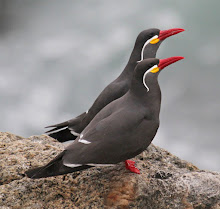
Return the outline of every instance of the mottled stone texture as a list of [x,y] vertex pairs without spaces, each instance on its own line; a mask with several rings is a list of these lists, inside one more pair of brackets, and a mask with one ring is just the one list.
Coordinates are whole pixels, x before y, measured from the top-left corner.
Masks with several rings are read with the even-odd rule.
[[200,170],[192,164],[182,160],[166,151],[156,146],[152,145],[144,152],[134,159],[137,163],[137,167],[142,170],[140,175],[132,173],[126,170],[123,163],[110,167],[94,168],[83,171],[61,176],[34,180],[24,177],[24,171],[31,167],[45,164],[59,153],[63,149],[62,144],[58,143],[53,139],[45,135],[39,136],[33,136],[29,138],[24,138],[8,133],[0,133],[0,208],[30,208],[34,209],[51,208],[133,208],[156,209],[175,208],[180,209],[185,208],[189,209],[193,208],[202,209],[215,209],[220,208],[220,173]]

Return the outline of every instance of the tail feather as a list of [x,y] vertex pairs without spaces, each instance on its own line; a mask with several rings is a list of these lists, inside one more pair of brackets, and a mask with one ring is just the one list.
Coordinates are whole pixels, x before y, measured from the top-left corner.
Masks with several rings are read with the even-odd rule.
[[[63,128],[57,127],[52,129],[51,129],[45,132],[45,133],[49,133],[60,130],[61,129]],[[63,127],[64,128],[67,126]],[[48,128],[47,126],[46,128]]]
[[74,135],[73,135],[68,128],[61,130],[57,132],[47,134],[49,135],[49,136],[59,141],[59,142],[63,142],[62,143],[67,141],[74,140],[78,137]]
[[45,128],[54,128],[52,129],[47,131],[48,135],[53,138],[58,140],[60,142],[65,142],[70,140],[74,140],[78,137],[71,133],[71,130],[73,130],[77,133],[80,133],[82,130],[81,123],[86,115],[85,111],[84,113],[83,113],[77,117],[65,122],[53,125],[48,126]]
[[61,123],[48,126],[44,127],[47,128],[53,128],[54,127],[59,128],[63,128],[67,126],[68,126],[69,122],[67,121]]
[[72,168],[67,166],[63,165],[62,158],[65,152],[65,151],[60,154],[53,160],[50,162],[45,166],[40,167],[28,170],[24,173],[30,178],[35,179],[49,177],[61,175],[78,171],[90,168],[93,166],[84,165],[77,167]]

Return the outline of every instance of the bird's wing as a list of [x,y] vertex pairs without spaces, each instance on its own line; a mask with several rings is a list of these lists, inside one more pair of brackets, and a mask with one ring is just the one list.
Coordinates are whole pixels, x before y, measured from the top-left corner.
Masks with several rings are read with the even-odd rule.
[[70,120],[60,123],[52,125],[45,127],[46,128],[54,128],[52,129],[47,131],[46,133],[52,132],[57,130],[70,126],[68,125],[73,125],[79,121],[80,119],[81,121],[84,116],[85,118],[86,112],[83,113],[76,117]]
[[117,163],[121,161],[129,155],[130,150],[134,149],[135,142],[134,138],[135,130],[141,123],[144,119],[143,115],[137,113],[138,111],[129,110],[122,108],[101,120],[95,125],[91,128],[89,124],[82,133],[80,137],[78,137],[76,141],[66,148],[67,151],[63,158],[64,165],[80,165],[85,164],[89,165],[98,164],[112,164]]
[[102,109],[107,105],[111,103],[113,101],[121,97],[128,91],[129,87],[126,81],[120,81],[120,83],[117,79],[112,82],[106,87],[105,88],[96,99],[90,109],[89,112],[93,112],[92,113],[94,116]]
[[45,132],[50,136],[56,139],[60,142],[63,142],[71,140],[75,140],[80,133],[90,122],[96,115],[100,110],[113,101],[119,98],[124,95],[127,91],[128,90],[128,86],[126,82],[117,82],[117,80],[115,80],[106,87],[100,94],[95,101],[91,107],[88,112],[83,113],[77,117],[59,124],[52,125],[45,127],[48,128],[53,128]]
[[52,128],[52,129],[47,131],[46,133],[51,137],[56,139],[60,142],[63,142],[71,140],[75,140],[79,134],[72,128],[70,128],[79,125],[85,116],[86,114],[86,112],[83,113],[75,118],[72,119],[61,123],[52,125],[45,127],[46,128]]

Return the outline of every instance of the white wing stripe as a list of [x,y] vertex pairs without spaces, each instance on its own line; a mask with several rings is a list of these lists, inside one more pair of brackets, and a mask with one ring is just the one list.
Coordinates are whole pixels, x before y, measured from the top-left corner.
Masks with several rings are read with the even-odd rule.
[[115,164],[95,164],[89,163],[91,164],[87,164],[85,165],[94,166],[104,166],[102,167],[107,166],[115,166]]
[[[88,163],[90,164],[85,164],[83,165],[96,166],[104,166],[102,167],[109,166],[115,166],[115,164],[98,164]],[[82,166],[82,164],[73,164],[68,163],[64,164],[65,166],[73,168],[76,167]]]
[[65,166],[73,168],[76,167],[82,166],[82,164],[73,164],[65,163],[67,164],[64,163]]
[[70,129],[71,131],[70,130],[71,134],[73,134],[75,136],[79,136],[80,134]]
[[89,144],[92,143],[84,139],[79,139],[78,142],[86,144]]

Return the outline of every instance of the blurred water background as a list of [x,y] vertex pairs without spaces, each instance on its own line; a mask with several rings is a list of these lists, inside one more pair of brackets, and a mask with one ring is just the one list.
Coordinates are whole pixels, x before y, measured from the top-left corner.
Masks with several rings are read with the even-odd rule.
[[185,32],[168,39],[161,45],[157,55],[158,59],[173,56],[185,56],[185,60],[171,66],[160,74],[159,80],[162,91],[161,125],[153,143],[166,149],[184,159],[192,162],[200,168],[220,171],[220,144],[219,135],[220,113],[219,109],[220,105],[220,51],[220,16],[219,12],[220,1],[195,0],[175,1],[169,0],[145,1],[139,0],[101,1],[95,0],[91,1],[45,0],[0,0],[0,116],[0,131],[7,131],[22,136],[39,135],[45,131],[43,127],[69,119],[87,110],[104,87],[120,74],[127,62],[134,44],[136,37],[140,31],[153,27],[164,29],[179,27],[185,28]]

